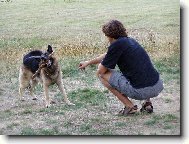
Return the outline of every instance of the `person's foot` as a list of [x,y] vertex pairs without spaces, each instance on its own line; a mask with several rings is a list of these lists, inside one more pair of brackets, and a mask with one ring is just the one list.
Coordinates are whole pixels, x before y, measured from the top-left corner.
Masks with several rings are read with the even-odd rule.
[[124,115],[125,116],[130,115],[136,113],[138,108],[137,109],[137,105],[132,106],[134,107],[128,108],[130,107],[125,107],[120,111],[118,115]]
[[153,106],[151,102],[149,101],[144,102],[142,105],[142,109],[141,107],[140,112],[142,112],[146,111],[148,113],[152,113],[153,111]]

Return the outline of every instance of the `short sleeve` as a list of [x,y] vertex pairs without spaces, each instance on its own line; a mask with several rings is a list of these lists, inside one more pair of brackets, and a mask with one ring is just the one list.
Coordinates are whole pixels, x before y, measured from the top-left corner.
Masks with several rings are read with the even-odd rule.
[[107,68],[114,69],[120,57],[123,52],[123,46],[120,42],[116,42],[114,43],[108,47],[108,49],[107,53],[101,63],[101,64]]

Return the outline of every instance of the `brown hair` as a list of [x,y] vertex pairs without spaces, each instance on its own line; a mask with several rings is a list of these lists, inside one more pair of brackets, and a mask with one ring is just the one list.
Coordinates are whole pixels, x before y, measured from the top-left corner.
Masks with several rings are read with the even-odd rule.
[[127,37],[127,33],[125,28],[121,22],[117,20],[112,20],[102,26],[102,30],[105,35],[112,38],[117,39],[120,37]]

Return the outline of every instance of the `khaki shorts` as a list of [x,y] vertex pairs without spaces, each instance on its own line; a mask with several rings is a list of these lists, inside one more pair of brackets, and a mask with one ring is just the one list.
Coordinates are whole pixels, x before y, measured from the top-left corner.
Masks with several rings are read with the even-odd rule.
[[152,98],[158,96],[159,94],[163,89],[163,83],[161,79],[158,80],[154,86],[144,87],[146,88],[141,88],[137,89],[133,87],[123,74],[117,71],[113,70],[111,70],[112,72],[112,74],[109,80],[109,84],[114,88],[116,89],[123,94],[128,97],[137,100],[145,100],[149,98]]

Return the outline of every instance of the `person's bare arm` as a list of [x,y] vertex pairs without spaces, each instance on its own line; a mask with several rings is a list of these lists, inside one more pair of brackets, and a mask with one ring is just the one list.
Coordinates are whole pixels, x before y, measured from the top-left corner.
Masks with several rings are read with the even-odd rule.
[[103,54],[102,54],[99,56],[91,60],[87,61],[80,62],[79,67],[79,69],[85,69],[85,67],[87,67],[89,65],[95,64],[99,64],[103,59],[105,57],[106,53],[105,53]]

